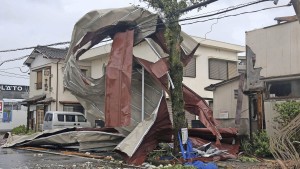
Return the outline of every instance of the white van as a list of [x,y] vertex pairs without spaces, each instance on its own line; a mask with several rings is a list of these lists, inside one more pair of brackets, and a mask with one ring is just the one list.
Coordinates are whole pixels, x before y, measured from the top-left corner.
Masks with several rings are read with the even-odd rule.
[[90,121],[89,123],[81,112],[74,112],[56,111],[49,111],[47,112],[46,112],[43,124],[43,130],[48,130],[60,128],[77,127],[91,127]]

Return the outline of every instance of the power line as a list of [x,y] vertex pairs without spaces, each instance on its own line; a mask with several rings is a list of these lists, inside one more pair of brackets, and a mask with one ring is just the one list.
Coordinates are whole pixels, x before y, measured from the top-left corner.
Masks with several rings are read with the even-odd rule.
[[[24,50],[33,49],[39,46],[42,47],[57,46],[61,45],[70,44],[70,41],[66,42],[59,42],[51,44],[44,45],[40,45],[28,47],[21,48],[11,49],[5,50],[1,50],[0,53],[12,52],[17,51]],[[101,43],[110,41],[113,39],[108,38],[106,39],[105,39],[99,43]]]
[[16,61],[17,60],[21,60],[28,57],[29,56],[24,56],[20,57],[17,57],[19,58],[5,60],[0,63],[0,66],[7,62]]
[[207,19],[205,20],[200,20],[192,22],[180,24],[181,25],[188,25],[201,22],[205,22],[216,19],[221,19],[229,17],[237,16],[245,14],[254,13],[266,10],[272,9],[285,7],[289,7],[291,5],[289,4],[287,5],[278,6],[274,7],[264,8],[257,10],[250,11],[246,12],[242,12],[237,14],[233,14],[220,17]]
[[26,77],[30,77],[23,74],[18,74],[4,71],[0,71],[1,72],[13,75],[21,76]]
[[29,79],[29,77],[25,77],[15,76],[8,75],[0,74],[1,76],[12,77],[16,78]]
[[[180,19],[179,18],[178,22],[190,20],[198,19],[202,18],[211,17],[217,15],[219,15],[225,13],[242,8],[254,5],[260,3],[270,1],[275,1],[273,0],[255,0],[257,1],[252,1],[250,2],[237,5],[217,10],[205,13],[199,16],[200,15],[196,15],[193,17],[188,17]],[[137,27],[145,28],[149,26],[149,25],[146,26],[144,27],[140,25],[150,24],[152,23],[155,25],[150,25],[151,26],[157,26],[165,24],[163,23],[158,23],[157,25],[157,22],[159,19],[160,18],[146,22],[142,23]],[[171,23],[177,22],[178,21],[172,21],[174,22],[168,22]],[[210,14],[211,13],[213,14]],[[207,15],[204,15],[205,14]]]
[[246,7],[254,5],[260,3],[270,1],[274,1],[272,0],[256,0],[258,1],[254,1],[233,6],[227,8],[221,9],[221,11],[211,14],[204,15],[195,17],[189,17],[178,20],[180,21],[178,22],[188,20],[198,19],[202,18],[209,17],[217,15],[224,13],[225,13],[235,10]]
[[[30,46],[32,47],[27,47],[14,49],[2,50],[1,49],[0,53],[9,52],[17,51],[24,50],[32,49],[38,47],[36,46]],[[68,44],[71,42],[57,42],[59,43],[55,43],[46,45],[39,45],[42,46],[55,46]]]
[[[247,3],[241,4],[234,6],[217,10],[215,10],[220,12],[214,12],[216,13],[210,12],[205,13],[208,15],[203,15],[203,14],[199,16],[199,15],[195,17],[187,17],[179,20],[179,22],[197,19],[214,16],[217,15],[235,10],[246,7],[256,4],[269,1],[275,1],[273,0],[256,0],[258,1],[254,1]],[[242,14],[258,12],[264,10],[276,8],[279,8],[277,7],[273,7],[269,8],[265,8],[260,10],[248,12],[244,12],[239,14],[229,15],[228,15],[221,17],[213,18],[205,20],[197,21],[188,23],[180,24],[183,25],[187,25],[200,22],[204,22],[215,19],[220,19],[232,16],[242,15]],[[158,19],[154,19],[156,20],[153,20],[146,22],[140,24],[135,27],[136,29],[145,28],[155,26],[163,25],[165,23],[157,23]],[[18,48],[15,49],[1,50],[0,53],[18,51],[22,50],[33,49],[37,47],[38,46],[34,46],[30,47]],[[59,43],[55,43],[46,45],[40,45],[43,46],[55,46],[68,44],[71,42],[57,42]],[[111,39],[107,39],[109,40],[104,40],[99,43],[111,41]],[[147,24],[145,27],[141,26],[144,25]],[[4,63],[0,63],[0,67],[2,64]],[[208,13],[212,13],[213,14],[208,14]],[[148,25],[151,24],[152,24],[153,22],[153,25]],[[282,7],[284,6],[280,6],[278,7]],[[209,0],[206,1],[209,2]],[[288,6],[290,5],[285,5]],[[176,22],[178,21],[173,21]],[[149,31],[151,30],[146,30]]]
[[3,69],[0,69],[1,70],[7,70],[19,68],[24,67],[28,67],[26,66],[20,66],[22,67],[18,66],[20,67],[11,67]]

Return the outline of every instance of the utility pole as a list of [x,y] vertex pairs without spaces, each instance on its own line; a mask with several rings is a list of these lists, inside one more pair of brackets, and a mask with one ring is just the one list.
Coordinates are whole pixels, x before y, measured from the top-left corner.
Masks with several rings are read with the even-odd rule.
[[[190,11],[196,8],[202,7],[219,0],[197,0],[200,2],[196,4],[188,7],[187,6],[187,1],[181,0],[183,1],[163,0],[142,0],[145,2],[149,3],[153,8],[161,10],[164,14],[166,22],[165,23],[165,31],[164,35],[166,43],[168,48],[170,67],[170,75],[172,80],[174,84],[174,88],[170,88],[170,93],[172,104],[173,121],[174,137],[174,154],[178,154],[179,150],[179,142],[177,136],[181,128],[187,127],[186,124],[183,96],[182,86],[183,76],[183,66],[181,60],[181,56],[180,45],[182,41],[182,37],[180,35],[181,31],[181,27],[179,24],[179,19],[182,14]],[[195,1],[190,0],[191,3]]]

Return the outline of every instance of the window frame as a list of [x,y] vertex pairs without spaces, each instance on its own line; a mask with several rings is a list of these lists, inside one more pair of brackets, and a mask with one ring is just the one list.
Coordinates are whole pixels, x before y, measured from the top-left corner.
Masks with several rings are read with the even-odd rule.
[[[195,54],[191,59],[189,63],[184,67],[183,68],[183,77],[196,78],[197,72],[197,60]],[[191,69],[193,70],[190,70]],[[190,72],[191,71],[193,72]]]
[[42,89],[43,79],[43,70],[38,70],[36,73],[37,76],[36,81],[36,90],[38,90]]
[[[208,61],[208,78],[212,80],[229,80],[227,79],[232,78],[231,76],[230,78],[229,69],[229,64],[231,63],[235,63],[237,65],[237,62],[235,61],[222,59],[214,58],[209,58]],[[220,61],[225,63],[226,67],[226,77],[224,79],[220,77],[220,76],[219,74],[219,78],[216,78],[212,77],[211,66],[211,61]],[[236,77],[238,74],[237,67],[236,65],[236,74],[237,72]],[[218,71],[220,71],[219,68]],[[220,74],[220,72],[217,73]]]

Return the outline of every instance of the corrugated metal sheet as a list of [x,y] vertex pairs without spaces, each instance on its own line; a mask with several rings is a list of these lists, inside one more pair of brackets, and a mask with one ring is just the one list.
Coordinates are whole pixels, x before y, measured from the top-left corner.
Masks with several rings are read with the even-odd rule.
[[131,116],[131,84],[132,68],[133,46],[133,38],[134,32],[132,29],[131,31],[121,32],[116,33],[113,40],[112,49],[110,53],[110,58],[108,64],[106,68],[106,84],[105,95],[106,93],[105,102],[105,125],[108,127],[115,127],[126,126],[130,124]]

